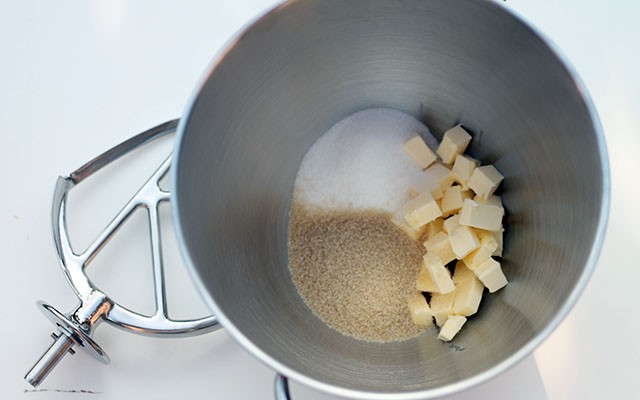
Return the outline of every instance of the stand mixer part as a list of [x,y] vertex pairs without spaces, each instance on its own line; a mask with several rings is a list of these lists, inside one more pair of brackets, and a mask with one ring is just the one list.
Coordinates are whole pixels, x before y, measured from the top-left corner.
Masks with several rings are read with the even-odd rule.
[[[178,320],[169,317],[167,305],[158,208],[160,204],[170,200],[170,192],[160,188],[159,182],[168,172],[171,161],[170,155],[118,213],[106,227],[82,253],[75,253],[72,249],[66,222],[67,197],[71,189],[102,168],[131,151],[158,138],[176,131],[179,121],[175,119],[164,123],[139,134],[96,157],[66,177],[59,177],[55,188],[52,209],[52,232],[57,255],[64,274],[80,301],[80,305],[73,311],[65,315],[50,305],[41,301],[37,303],[42,312],[56,325],[57,332],[52,333],[53,343],[25,376],[26,380],[36,388],[67,353],[75,354],[74,346],[81,348],[103,363],[109,363],[109,357],[92,338],[93,331],[100,322],[105,321],[136,333],[169,337],[200,335],[220,328],[215,315],[196,319]],[[91,282],[85,273],[85,269],[132,214],[140,208],[146,209],[150,228],[156,312],[150,316],[142,315],[117,304]]]

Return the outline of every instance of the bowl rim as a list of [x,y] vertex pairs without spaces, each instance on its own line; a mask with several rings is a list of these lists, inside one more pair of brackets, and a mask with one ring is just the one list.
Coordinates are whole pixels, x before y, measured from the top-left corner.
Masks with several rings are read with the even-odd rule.
[[[532,35],[544,43],[571,80],[589,115],[596,135],[598,152],[601,161],[602,183],[601,205],[596,232],[584,269],[572,290],[545,328],[540,331],[518,350],[502,361],[490,368],[473,376],[442,386],[429,389],[409,392],[388,392],[382,393],[351,389],[329,384],[299,372],[276,360],[246,337],[219,308],[210,295],[200,276],[186,244],[185,234],[180,223],[180,198],[176,195],[172,196],[172,214],[179,247],[192,280],[205,303],[218,319],[229,335],[256,359],[286,377],[316,390],[343,397],[366,400],[417,400],[451,395],[472,388],[501,374],[519,363],[539,346],[561,323],[576,303],[592,275],[598,260],[604,239],[609,215],[611,184],[609,162],[606,143],[602,127],[594,104],[584,83],[573,66],[553,41],[524,18],[521,14],[498,1],[482,0],[485,4],[519,23]],[[175,140],[173,165],[180,166],[180,152],[191,114],[197,100],[209,78],[224,59],[244,38],[249,32],[272,16],[303,0],[285,0],[253,18],[243,25],[216,53],[195,86],[188,100],[179,123]],[[178,179],[177,168],[171,168],[171,183],[173,188],[177,188]]]

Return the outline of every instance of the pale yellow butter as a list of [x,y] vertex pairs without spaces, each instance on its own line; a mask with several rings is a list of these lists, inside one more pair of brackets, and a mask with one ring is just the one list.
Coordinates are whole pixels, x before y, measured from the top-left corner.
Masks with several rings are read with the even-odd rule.
[[473,194],[468,190],[463,190],[461,186],[455,185],[450,187],[445,191],[443,196],[441,200],[441,210],[444,215],[450,215],[455,213],[461,209],[463,205],[463,200],[472,198]]
[[432,292],[441,293],[445,294],[455,290],[455,286],[452,280],[449,272],[438,255],[433,252],[427,252],[423,257],[423,266],[425,266],[434,284],[435,288]]
[[459,221],[460,217],[459,214],[454,214],[456,215],[451,216],[444,220],[442,230],[448,234],[451,234],[455,228],[459,226],[460,225]]
[[440,327],[445,323],[447,319],[452,313],[452,309],[455,297],[455,291],[445,294],[433,293],[431,296],[430,303],[431,311],[436,321],[436,325]]
[[444,192],[441,186],[439,185],[436,186],[430,189],[430,192],[434,198],[434,199],[439,200],[443,197]]
[[[500,229],[494,232],[488,231],[483,230],[485,229],[475,229],[476,235],[478,235],[478,239],[480,239],[480,243],[482,243],[484,238],[487,240],[485,237],[490,234],[496,242],[496,248],[491,255],[494,256],[502,257],[502,235],[504,231],[504,227],[500,227]],[[444,230],[444,223],[443,228]]]
[[449,237],[452,249],[457,259],[462,259],[470,253],[479,247],[480,243],[474,231],[466,225],[460,225],[453,230]]
[[504,209],[498,206],[480,203],[470,199],[465,199],[460,214],[460,224],[490,231],[496,231],[501,229],[502,223],[502,218],[504,214]]
[[465,149],[471,141],[471,137],[460,124],[450,129],[444,133],[443,138],[437,150],[437,153],[445,164],[450,164],[454,162],[456,155],[464,153]]
[[508,284],[508,282],[501,268],[500,263],[491,258],[481,263],[472,270],[488,290],[492,293],[500,289]]
[[464,263],[468,268],[475,269],[476,266],[490,258],[495,252],[498,247],[498,244],[493,235],[492,232],[478,229],[476,229],[475,232],[480,242],[480,247],[469,254],[463,259]]
[[503,178],[502,174],[492,165],[487,165],[485,166],[477,167],[473,172],[467,184],[479,197],[485,199],[492,195],[499,185]]
[[423,264],[420,269],[417,275],[416,284],[416,289],[421,292],[427,292],[431,293],[437,291],[438,289],[432,279],[427,267]]
[[437,218],[433,221],[429,222],[426,226],[426,230],[427,238],[430,238],[436,235],[443,230],[443,225],[444,219],[442,218]]
[[427,192],[431,193],[435,200],[441,199],[443,195],[443,191],[439,184],[435,183],[437,184],[431,185],[420,185],[412,187],[408,191],[408,200],[413,199],[417,197],[422,193]]
[[411,316],[413,323],[418,326],[427,327],[433,325],[433,315],[430,309],[429,305],[423,295],[418,292],[407,299],[407,303]]
[[452,308],[453,314],[458,315],[469,316],[475,314],[478,310],[484,288],[483,284],[476,276],[470,276],[469,278],[456,284],[455,296],[454,303]]
[[[443,191],[453,184],[454,180],[450,169],[443,165],[439,163],[435,163],[429,167],[424,171],[425,179],[431,182],[436,182],[440,187]],[[434,190],[434,188],[431,189]]]
[[468,268],[466,266],[462,260],[460,260],[456,263],[454,273],[452,279],[456,285],[462,282],[471,278],[477,279],[475,273]]
[[445,341],[451,341],[461,329],[465,323],[467,319],[463,316],[456,315],[452,315],[447,318],[438,335],[438,339]]
[[448,263],[456,259],[456,255],[454,254],[449,241],[448,236],[445,232],[440,231],[436,234],[432,236],[429,236],[429,239],[423,243],[424,246],[427,250],[427,252],[432,252],[436,253],[439,257],[442,263],[446,265]]
[[461,154],[457,154],[454,163],[452,167],[452,175],[456,181],[462,185],[466,190],[468,181],[476,167],[480,165],[479,161],[473,158]]
[[441,211],[436,201],[430,193],[426,192],[415,198],[408,201],[403,207],[403,211],[405,220],[413,229],[417,230],[428,223],[434,220],[442,215]]
[[408,235],[411,239],[418,241],[422,236],[427,228],[427,224],[417,229],[415,229],[407,223],[403,215],[399,213],[392,214],[391,220],[396,226]]
[[497,206],[504,209],[504,207],[501,199],[500,196],[495,195],[491,195],[486,198],[486,199],[477,195],[472,199],[475,201],[481,203]]
[[436,154],[428,147],[424,141],[420,136],[416,134],[407,141],[404,146],[405,150],[414,161],[420,168],[424,169],[431,165],[437,158]]

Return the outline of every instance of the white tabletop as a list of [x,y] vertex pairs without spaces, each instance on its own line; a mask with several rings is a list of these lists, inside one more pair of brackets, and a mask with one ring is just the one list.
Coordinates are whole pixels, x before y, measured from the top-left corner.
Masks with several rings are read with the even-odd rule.
[[[82,352],[66,358],[36,392],[21,377],[51,342],[51,325],[33,305],[40,298],[66,312],[76,306],[76,300],[57,265],[50,235],[50,207],[56,176],[70,172],[94,156],[138,132],[169,119],[179,117],[195,83],[214,53],[243,25],[277,2],[272,0],[198,1],[175,2],[161,1],[25,1],[0,3],[0,103],[2,195],[0,199],[0,235],[5,271],[0,282],[4,328],[1,344],[0,398],[53,399],[93,397],[105,399],[148,398],[272,399],[273,371],[253,359],[223,331],[186,339],[160,339],[134,335],[103,324],[96,331],[95,338],[113,359],[109,366],[101,365]],[[505,4],[541,29],[568,57],[586,83],[600,115],[610,153],[613,188],[609,226],[602,254],[591,282],[570,315],[533,355],[501,376],[449,399],[493,398],[498,399],[563,399],[630,398],[636,390],[640,350],[636,336],[640,328],[638,291],[640,270],[634,250],[640,248],[640,187],[637,176],[640,166],[640,112],[640,6],[633,0],[612,2],[576,0],[510,0]],[[116,238],[92,265],[93,278],[123,304],[147,310],[152,304],[149,262],[147,258],[144,219],[137,218]],[[124,168],[103,174],[106,182],[71,194],[75,210],[68,224],[79,245],[86,243],[140,182],[139,178],[172,146],[168,140],[154,154],[123,161]],[[168,243],[172,282],[169,294],[177,294],[176,311],[196,316],[206,313],[183,270],[174,244]],[[334,399],[292,382],[294,399]]]

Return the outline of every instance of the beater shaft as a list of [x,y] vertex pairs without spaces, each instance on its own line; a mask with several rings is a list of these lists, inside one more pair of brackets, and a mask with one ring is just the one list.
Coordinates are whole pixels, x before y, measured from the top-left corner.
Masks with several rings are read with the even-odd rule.
[[42,356],[25,376],[25,378],[32,386],[37,387],[47,376],[50,372],[67,353],[74,353],[73,348],[74,342],[70,337],[65,334],[61,333],[57,335],[55,333],[51,336],[55,337],[54,341],[47,351]]

